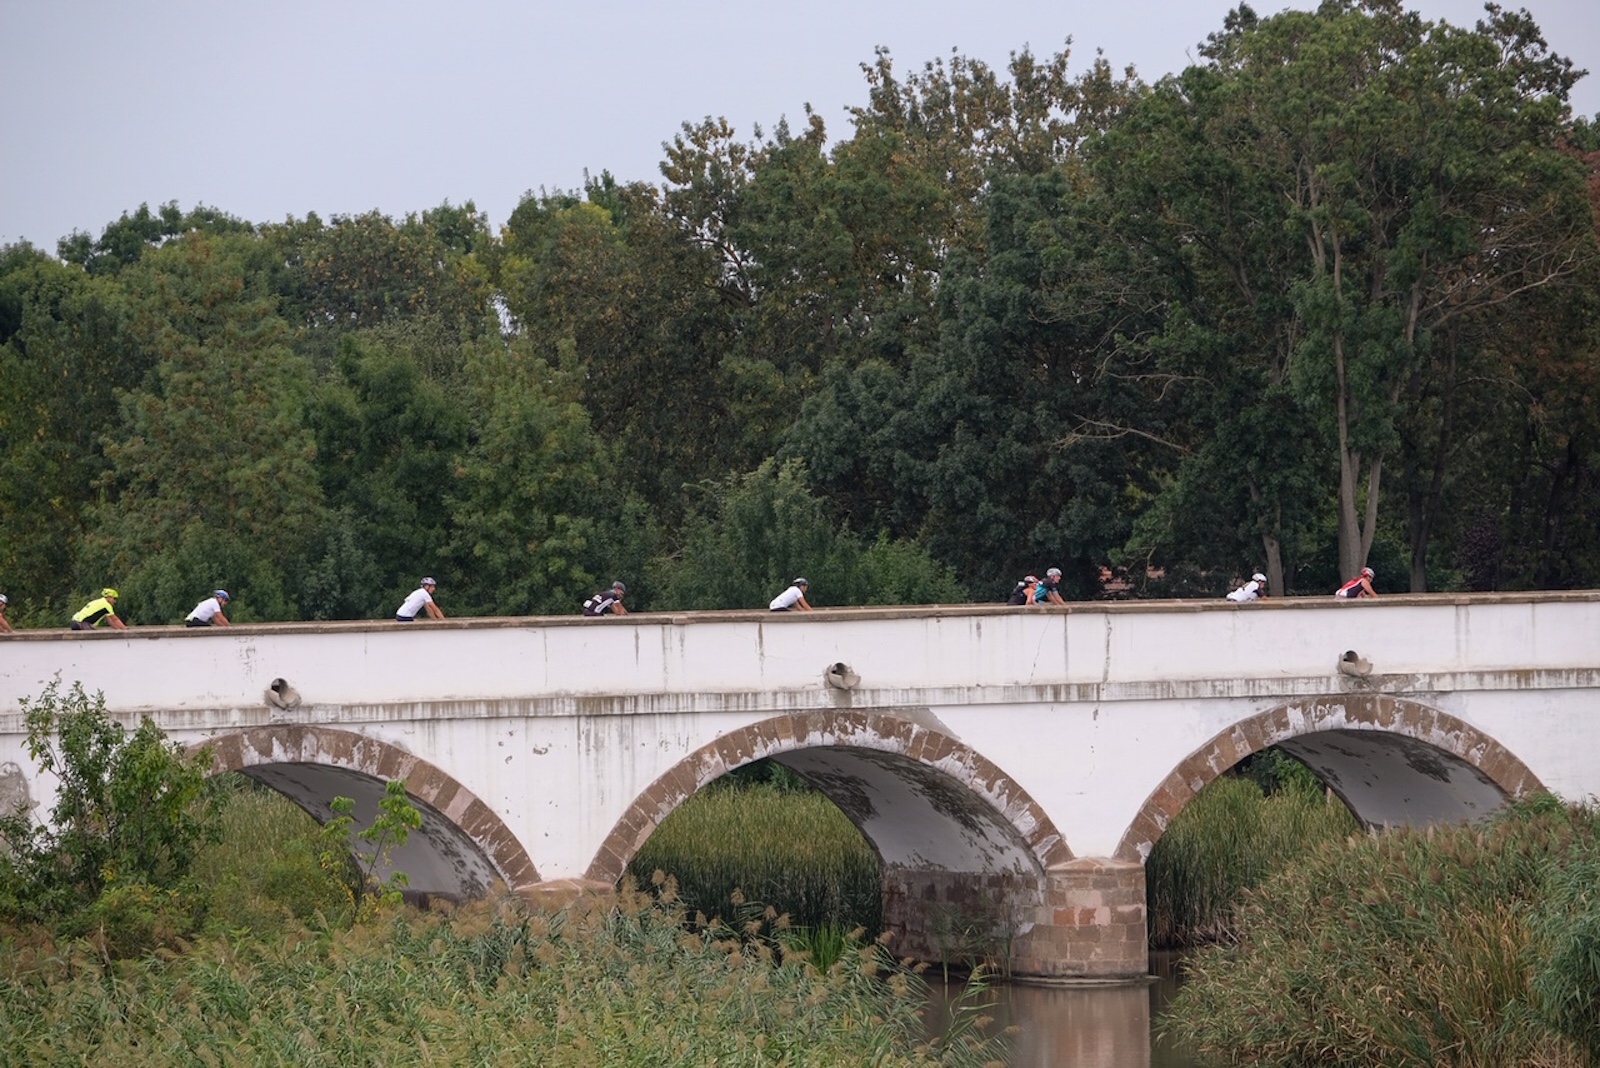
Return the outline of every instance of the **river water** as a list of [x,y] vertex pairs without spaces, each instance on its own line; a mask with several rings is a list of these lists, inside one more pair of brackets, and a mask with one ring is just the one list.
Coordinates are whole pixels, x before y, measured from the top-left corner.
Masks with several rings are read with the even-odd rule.
[[[1175,954],[1151,952],[1152,982],[1110,986],[1055,986],[997,982],[991,989],[985,1013],[994,1017],[994,1028],[1015,1027],[1009,1042],[1012,1068],[1193,1068],[1198,1062],[1185,1052],[1165,1046],[1154,1037],[1152,1027],[1176,988]],[[934,977],[934,1018],[941,1023],[949,1019],[948,1000],[961,992],[956,982],[943,987]]]

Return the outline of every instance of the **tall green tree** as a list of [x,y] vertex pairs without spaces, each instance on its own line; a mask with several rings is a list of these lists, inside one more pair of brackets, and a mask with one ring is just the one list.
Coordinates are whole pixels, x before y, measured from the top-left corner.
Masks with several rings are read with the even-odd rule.
[[[1547,55],[1527,19],[1497,12],[1480,32],[1429,24],[1394,3],[1326,4],[1312,18],[1287,13],[1216,47],[1216,62],[1239,73],[1239,91],[1265,110],[1256,120],[1270,138],[1257,141],[1290,209],[1286,220],[1309,254],[1293,296],[1304,334],[1293,381],[1313,409],[1330,415],[1339,466],[1338,509],[1341,571],[1352,574],[1365,560],[1376,531],[1384,464],[1397,452],[1410,382],[1439,374],[1434,358],[1436,334],[1453,318],[1558,280],[1574,270],[1575,236],[1585,236],[1580,174],[1555,147],[1573,77],[1570,62]],[[1421,544],[1412,559],[1412,588],[1426,582]]]
[[459,460],[448,502],[456,521],[449,550],[451,595],[471,613],[505,615],[568,613],[575,610],[600,576],[622,565],[612,554],[640,559],[639,551],[625,549],[625,533],[636,528],[626,509],[627,496],[617,484],[611,452],[596,435],[578,399],[572,377],[514,345],[485,347],[475,352],[468,366],[472,438]]
[[79,568],[82,589],[111,583],[121,587],[134,620],[169,623],[181,619],[202,592],[220,584],[231,588],[239,618],[293,618],[297,611],[288,584],[290,571],[322,517],[322,496],[313,465],[315,440],[303,421],[311,369],[287,345],[287,326],[275,313],[275,298],[254,287],[245,260],[256,250],[253,239],[190,234],[156,250],[122,275],[136,310],[130,331],[157,360],[148,382],[121,395],[121,420],[106,432],[105,449],[110,468],[100,484],[104,498],[94,506]]
[[64,265],[24,244],[0,249],[0,408],[0,564],[16,614],[62,612],[73,590],[73,562],[85,529],[88,507],[96,498],[95,481],[106,468],[100,436],[118,421],[117,391],[138,386],[152,361],[127,329],[132,313],[114,279],[89,277],[79,267]]
[[529,351],[572,372],[596,433],[617,450],[622,485],[669,523],[684,513],[684,486],[758,461],[770,447],[764,380],[747,375],[732,351],[733,324],[718,288],[714,257],[667,220],[658,191],[639,185],[619,186],[604,175],[588,185],[584,197],[561,195],[525,199],[508,223],[500,268],[507,306]]
[[[1170,264],[1171,293],[1185,308],[1162,339],[1176,371],[1206,383],[1186,412],[1200,440],[1217,436],[1228,408],[1205,398],[1231,398],[1264,431],[1266,403],[1317,427],[1334,470],[1333,500],[1340,572],[1348,575],[1367,561],[1381,526],[1384,474],[1415,466],[1401,487],[1410,500],[1389,524],[1411,530],[1410,587],[1426,588],[1428,544],[1442,485],[1460,454],[1459,421],[1472,418],[1462,386],[1496,369],[1466,367],[1461,360],[1490,350],[1450,343],[1453,324],[1572,278],[1594,245],[1580,170],[1559,145],[1573,73],[1569,61],[1550,55],[1527,17],[1496,11],[1474,31],[1428,22],[1388,0],[1328,0],[1315,12],[1287,12],[1263,21],[1241,6],[1204,48],[1206,63],[1164,83],[1109,140],[1101,180],[1124,191],[1119,219]],[[1268,440],[1256,434],[1237,468],[1249,473],[1266,557],[1304,525],[1305,508],[1295,503],[1313,465],[1293,455],[1276,487],[1265,477]],[[1186,354],[1172,326],[1192,332],[1196,325],[1255,364],[1235,386],[1207,343]]]
[[335,216],[325,224],[316,214],[263,229],[266,242],[280,257],[270,285],[282,298],[281,313],[296,332],[296,344],[323,370],[337,357],[339,339],[348,332],[381,328],[399,336],[394,339],[423,356],[428,375],[443,378],[460,369],[461,343],[498,332],[491,275],[494,242],[486,219],[470,201],[458,207],[448,204],[396,220],[376,211],[354,216]]
[[[453,489],[456,467],[469,437],[469,406],[460,382],[443,383],[426,375],[426,355],[392,343],[391,332],[378,328],[343,335],[335,368],[311,389],[306,419],[316,438],[315,466],[324,503],[336,515],[318,537],[319,549],[303,574],[318,584],[316,614],[365,616],[382,613],[384,605],[409,593],[421,574],[441,569],[455,525],[447,500]],[[373,584],[363,592],[344,582],[330,584],[333,558],[351,574],[363,574],[370,559]]]
[[58,254],[61,260],[80,267],[90,274],[114,274],[139,260],[147,252],[184,233],[199,232],[211,234],[248,234],[256,231],[252,225],[213,208],[200,205],[185,213],[174,200],[152,211],[146,203],[131,213],[123,212],[119,219],[107,225],[97,239],[82,231],[75,231],[58,243]]
[[813,606],[936,603],[951,600],[957,585],[953,571],[907,540],[882,537],[867,541],[829,519],[825,502],[808,488],[804,463],[767,461],[754,471],[701,487],[702,496],[685,531],[682,545],[672,554],[658,559],[651,573],[660,606],[671,609],[720,609],[763,608],[797,576],[808,577]]

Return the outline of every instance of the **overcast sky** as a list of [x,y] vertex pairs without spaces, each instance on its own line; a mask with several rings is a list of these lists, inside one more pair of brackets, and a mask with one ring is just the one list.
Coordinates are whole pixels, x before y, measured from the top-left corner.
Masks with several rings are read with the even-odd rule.
[[[724,115],[745,140],[785,116],[797,127],[809,102],[837,137],[848,132],[845,108],[866,100],[860,66],[886,45],[903,73],[954,50],[1002,69],[1013,50],[1051,56],[1072,36],[1075,74],[1101,49],[1117,69],[1132,63],[1147,82],[1184,67],[1237,0],[964,0],[812,0],[808,3],[712,0],[600,0],[556,5],[538,0],[255,0],[0,0],[0,245],[25,239],[48,250],[74,229],[93,233],[143,203],[206,204],[255,223],[379,210],[392,216],[471,199],[499,227],[527,190],[577,190],[586,171],[658,183],[662,147],[686,121]],[[1597,73],[1579,82],[1573,101],[1577,114],[1600,114],[1600,0],[1526,0],[1552,49]],[[1476,0],[1411,0],[1424,17],[1470,26],[1483,12]],[[1314,0],[1255,0],[1258,14],[1314,5]]]

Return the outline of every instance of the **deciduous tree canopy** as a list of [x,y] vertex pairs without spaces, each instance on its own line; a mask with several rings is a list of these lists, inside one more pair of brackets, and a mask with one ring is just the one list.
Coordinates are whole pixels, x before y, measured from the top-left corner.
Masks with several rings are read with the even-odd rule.
[[1566,103],[1579,72],[1547,46],[1529,16],[1492,7],[1473,29],[1428,22],[1393,0],[1327,0],[1315,12],[1233,10],[1187,69],[1152,86],[1096,62],[1018,52],[1002,70],[954,54],[905,73],[885,51],[863,64],[864,94],[841,134],[815,114],[745,137],[720,118],[687,123],[664,149],[661,185],[592,178],[581,190],[530,193],[498,234],[473,205],[251,224],[209,207],[139,206],[101,230],[67,236],[54,258],[23,244],[0,249],[0,575],[19,624],[58,626],[85,593],[113,583],[132,622],[176,622],[206,590],[226,585],[239,619],[385,617],[425,572],[451,615],[567,612],[611,578],[629,582],[629,608],[759,607],[803,572],[821,605],[1002,598],[1021,574],[1061,566],[1070,596],[1216,594],[1259,568],[1274,592],[1325,593],[1367,563],[1384,591],[1600,586],[1600,245],[1600,135]]

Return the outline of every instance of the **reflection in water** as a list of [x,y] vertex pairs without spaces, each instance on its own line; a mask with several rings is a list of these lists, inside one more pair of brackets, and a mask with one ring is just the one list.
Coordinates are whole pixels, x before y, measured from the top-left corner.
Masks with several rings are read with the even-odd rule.
[[[1150,984],[1107,986],[1051,986],[1017,983],[996,985],[991,989],[985,1013],[993,1017],[995,1029],[1013,1027],[1010,1064],[1016,1068],[1191,1068],[1196,1062],[1186,1054],[1154,1042],[1150,1027],[1175,990],[1175,955],[1165,953],[1150,954],[1155,977]],[[934,977],[933,1025],[948,1026],[949,999],[960,993],[959,984],[942,987]]]

